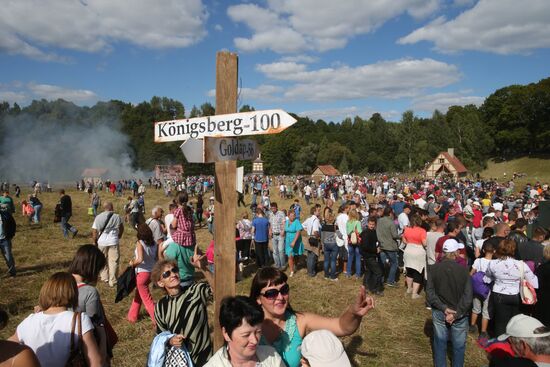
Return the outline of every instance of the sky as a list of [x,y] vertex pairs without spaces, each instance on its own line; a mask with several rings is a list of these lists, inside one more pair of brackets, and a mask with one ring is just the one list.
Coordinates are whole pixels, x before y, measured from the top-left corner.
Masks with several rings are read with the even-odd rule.
[[357,116],[368,119],[375,111],[390,121],[398,121],[404,111],[409,110],[420,116],[430,116],[436,108],[445,113],[449,105],[480,104],[497,89],[513,84],[529,84],[550,76],[550,0],[311,0],[223,1],[219,0],[3,0],[0,15],[0,100],[25,106],[35,99],[54,100],[60,98],[89,107],[97,102],[115,99],[136,104],[156,96],[163,96],[182,101],[187,111],[206,102],[215,103],[215,52],[226,50],[239,53],[239,107],[248,104],[259,110],[278,108],[317,120],[340,122],[343,118]]

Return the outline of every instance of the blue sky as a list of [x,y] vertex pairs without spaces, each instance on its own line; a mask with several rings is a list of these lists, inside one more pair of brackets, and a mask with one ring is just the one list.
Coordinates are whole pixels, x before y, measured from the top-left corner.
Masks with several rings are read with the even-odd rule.
[[365,118],[378,111],[389,120],[397,121],[404,110],[411,109],[418,115],[429,116],[436,107],[444,112],[449,105],[479,104],[496,89],[512,84],[527,84],[550,76],[550,0],[276,0],[260,1],[174,0],[153,1],[140,0],[20,0],[4,3],[0,18],[0,99],[26,106],[33,99],[67,99],[79,105],[91,105],[100,100],[118,99],[135,104],[156,95],[180,100],[188,110],[207,101],[214,103],[215,71],[215,53],[223,49],[239,53],[239,75],[242,84],[239,105],[248,104],[258,109],[279,108],[313,118],[340,122],[344,117],[358,115]]

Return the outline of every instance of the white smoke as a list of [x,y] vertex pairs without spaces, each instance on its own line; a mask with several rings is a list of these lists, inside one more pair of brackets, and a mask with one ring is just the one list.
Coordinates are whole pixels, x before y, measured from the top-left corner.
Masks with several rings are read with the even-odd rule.
[[0,133],[0,180],[12,182],[29,182],[33,180],[55,182],[63,182],[79,180],[84,168],[104,168],[108,170],[105,178],[113,180],[136,178],[146,178],[145,172],[133,170],[128,137],[120,131],[118,122],[108,121],[69,124],[50,120],[38,120],[28,115],[23,114],[15,117],[8,117],[2,125]]

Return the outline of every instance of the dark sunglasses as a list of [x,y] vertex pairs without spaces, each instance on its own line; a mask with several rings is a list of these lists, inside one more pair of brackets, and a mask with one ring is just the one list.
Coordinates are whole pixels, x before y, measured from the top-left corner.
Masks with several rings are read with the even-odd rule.
[[260,294],[264,297],[268,299],[275,299],[278,297],[279,293],[284,296],[284,295],[288,295],[290,289],[288,284],[284,284],[280,289],[270,289]]
[[168,278],[171,274],[172,273],[179,275],[179,269],[178,267],[174,267],[171,269],[166,271],[161,274],[162,278],[164,279]]

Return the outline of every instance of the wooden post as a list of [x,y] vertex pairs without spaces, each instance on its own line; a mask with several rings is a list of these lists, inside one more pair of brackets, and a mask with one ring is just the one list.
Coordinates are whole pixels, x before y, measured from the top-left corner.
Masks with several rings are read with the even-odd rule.
[[[234,296],[236,292],[235,283],[236,270],[235,255],[236,248],[235,241],[236,206],[236,161],[215,162],[215,214],[214,218],[215,264],[215,277],[214,302],[215,306],[214,333],[214,346],[216,350],[224,344],[218,319],[221,300],[227,296]],[[227,114],[237,112],[238,72],[238,59],[237,54],[228,52],[218,52],[216,59],[216,114]]]

